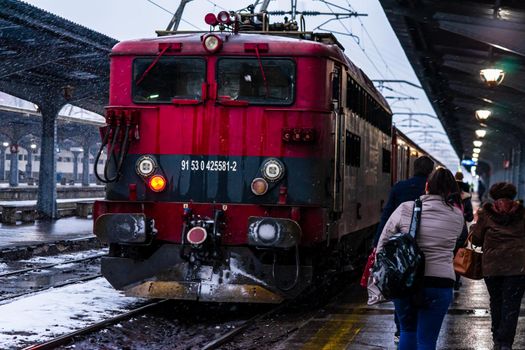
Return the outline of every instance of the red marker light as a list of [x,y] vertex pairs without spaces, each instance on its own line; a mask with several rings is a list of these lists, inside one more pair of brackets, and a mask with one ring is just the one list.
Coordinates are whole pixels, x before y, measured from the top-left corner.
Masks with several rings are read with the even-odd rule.
[[222,11],[218,13],[217,18],[218,22],[223,24],[228,25],[232,23],[230,15],[227,11]]
[[215,26],[220,23],[219,22],[216,16],[212,13],[209,13],[205,15],[205,23],[211,26]]

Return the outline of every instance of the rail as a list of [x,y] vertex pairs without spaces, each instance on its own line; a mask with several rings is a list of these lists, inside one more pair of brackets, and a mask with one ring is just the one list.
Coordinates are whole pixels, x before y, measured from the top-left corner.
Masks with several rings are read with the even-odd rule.
[[289,303],[283,303],[267,312],[257,315],[247,320],[242,324],[234,329],[228,332],[208,343],[201,350],[211,350],[216,349],[221,346],[229,342],[236,337],[239,333],[252,325],[256,322],[267,317],[272,315],[277,312],[283,309],[289,305]]
[[79,336],[86,335],[128,319],[138,314],[144,313],[146,311],[166,302],[167,300],[160,300],[162,301],[153,302],[140,307],[109,319],[102,321],[81,329],[55,338],[46,342],[29,346],[22,349],[23,350],[42,350],[53,349],[59,346],[66,344],[74,338]]
[[108,255],[105,253],[100,253],[102,254],[98,254],[87,257],[77,259],[67,260],[62,262],[46,264],[35,267],[16,270],[3,273],[0,273],[0,278],[28,272],[33,271],[35,271],[43,269],[47,269],[49,268],[66,264],[76,263],[80,262],[87,261],[99,258],[105,255]]

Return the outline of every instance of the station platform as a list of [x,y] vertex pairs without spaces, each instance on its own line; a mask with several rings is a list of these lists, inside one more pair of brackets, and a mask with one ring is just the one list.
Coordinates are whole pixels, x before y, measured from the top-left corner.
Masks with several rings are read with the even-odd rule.
[[86,219],[75,217],[67,217],[56,220],[48,221],[38,221],[28,224],[22,224],[17,226],[0,224],[0,250],[16,247],[71,240],[94,237],[92,230],[93,226],[93,222],[92,218]]
[[[309,320],[291,337],[275,349],[333,350],[344,349],[368,350],[383,349],[397,349],[394,340],[395,325],[394,320],[394,307],[392,302],[371,306],[366,305],[367,295],[366,290],[356,284],[351,286]],[[445,318],[438,341],[437,349],[454,349],[489,350],[493,348],[491,332],[491,323],[489,303],[489,297],[483,280],[477,281],[462,279],[463,285],[460,290],[454,293],[454,300]],[[513,349],[525,349],[525,324],[523,319],[525,307],[522,301],[520,317]]]

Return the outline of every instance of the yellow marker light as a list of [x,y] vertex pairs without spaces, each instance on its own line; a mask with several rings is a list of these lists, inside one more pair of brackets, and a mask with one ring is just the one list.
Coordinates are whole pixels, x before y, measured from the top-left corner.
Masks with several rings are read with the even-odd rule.
[[256,195],[263,195],[267,192],[268,188],[268,184],[265,179],[260,178],[256,178],[252,181],[251,186],[251,188],[252,192]]
[[148,184],[151,190],[155,192],[160,192],[164,190],[166,186],[166,181],[164,177],[160,175],[154,175],[149,179]]

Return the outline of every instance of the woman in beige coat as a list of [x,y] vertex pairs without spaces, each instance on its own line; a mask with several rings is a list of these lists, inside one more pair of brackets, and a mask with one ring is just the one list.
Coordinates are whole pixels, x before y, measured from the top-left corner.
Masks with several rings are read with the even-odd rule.
[[[455,281],[455,273],[453,267],[453,251],[458,237],[461,233],[464,223],[463,213],[460,209],[447,202],[449,195],[459,191],[456,182],[452,174],[449,170],[440,167],[433,171],[428,178],[426,186],[426,194],[420,197],[422,201],[422,211],[420,225],[417,235],[417,242],[425,257],[425,270],[421,295],[403,298],[394,300],[395,311],[400,321],[401,334],[399,346],[399,350],[410,350],[435,349],[439,333],[444,317],[453,298],[453,288]],[[385,225],[378,244],[377,251],[381,250],[386,241],[393,235],[399,232],[408,232],[414,203],[405,201],[393,213]]]

